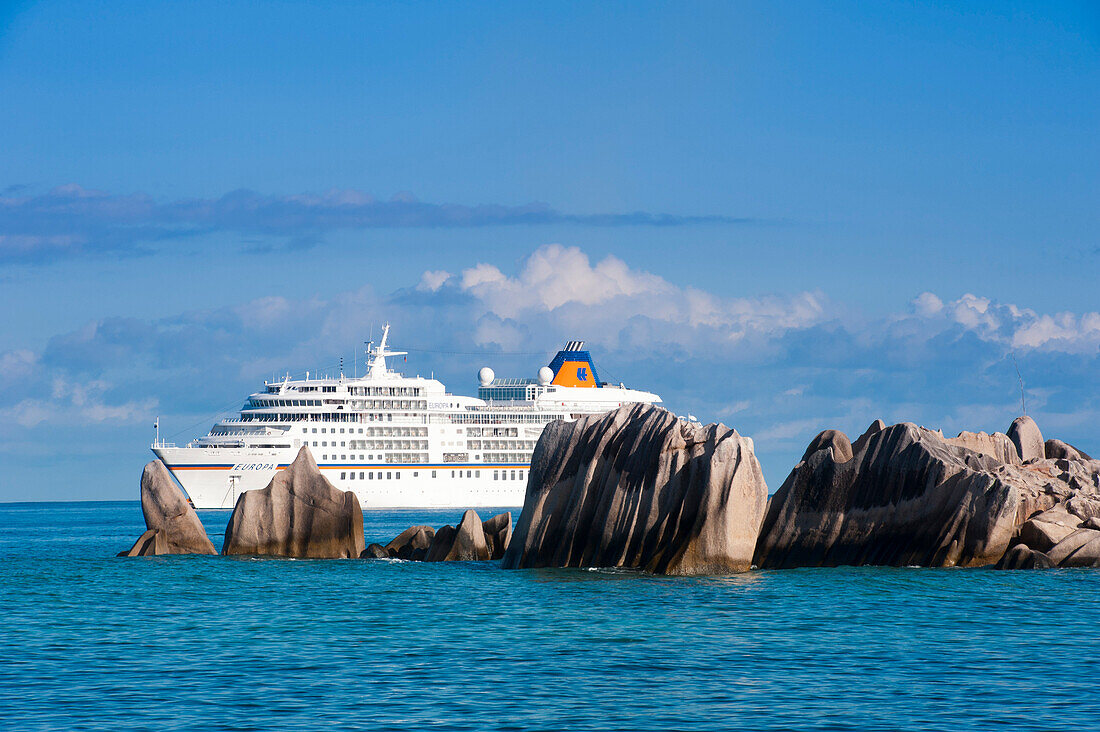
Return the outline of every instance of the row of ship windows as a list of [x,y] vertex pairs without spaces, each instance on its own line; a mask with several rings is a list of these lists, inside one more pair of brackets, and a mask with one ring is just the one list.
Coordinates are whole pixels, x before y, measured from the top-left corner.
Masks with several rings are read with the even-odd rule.
[[[401,471],[359,471],[358,479],[363,480],[384,479],[397,479],[401,479]],[[524,470],[493,470],[493,480],[524,480]],[[481,478],[481,470],[450,470],[451,478]],[[341,472],[340,476],[342,480],[356,480],[356,471]],[[437,478],[438,470],[431,470],[431,478]],[[419,471],[413,471],[412,477],[419,477]]]
[[360,396],[420,396],[424,394],[424,389],[421,387],[350,387],[348,391],[353,395]]
[[[396,452],[394,453],[364,454],[358,455],[358,460],[362,461],[375,459],[384,460],[389,463],[413,464],[429,462],[427,453],[412,453]],[[338,454],[326,455],[321,456],[322,461],[333,460],[356,460],[357,456],[354,454]],[[520,459],[515,462],[522,462]]]
[[[412,440],[374,441],[361,441],[351,440],[349,445],[346,440],[339,443],[339,447],[348,447],[354,450],[428,450],[428,441]],[[312,441],[312,447],[329,447],[329,441]],[[332,441],[331,447],[338,446],[336,441]],[[517,444],[516,448],[522,447]],[[307,447],[310,442],[306,442]]]
[[467,445],[468,449],[474,450],[513,449],[534,449],[537,441],[531,440],[469,440]]
[[512,453],[498,452],[496,453],[483,453],[482,457],[484,461],[488,462],[507,463],[530,462],[531,452],[523,453]]
[[388,400],[351,400],[349,404],[352,408],[363,409],[427,409],[427,400]]
[[404,412],[383,414],[379,413],[355,413],[347,412],[303,414],[295,413],[285,413],[267,414],[246,412],[241,415],[239,422],[274,422],[278,423],[300,421],[325,422],[358,422],[393,421],[394,415],[406,420],[413,419],[419,423],[427,423],[427,415]]
[[[339,428],[339,434],[365,434],[371,436],[428,436],[428,428],[424,427],[386,427],[384,428],[352,428]],[[320,434],[337,434],[337,427],[330,428],[320,427]],[[314,427],[311,431],[312,434],[318,434],[318,428]],[[304,428],[302,432],[308,432],[310,428]]]
[[460,424],[490,424],[511,423],[535,423],[542,424],[559,419],[560,415],[541,413],[505,414],[478,413],[470,414],[432,414],[430,418],[431,423],[442,422]]

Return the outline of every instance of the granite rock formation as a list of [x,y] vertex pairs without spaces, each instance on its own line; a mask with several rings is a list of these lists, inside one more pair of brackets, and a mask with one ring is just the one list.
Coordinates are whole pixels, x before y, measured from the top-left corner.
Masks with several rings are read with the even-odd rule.
[[[404,531],[383,547],[373,545],[364,553],[364,557],[389,558],[417,561],[479,561],[500,559],[509,544],[512,530],[511,512],[505,512],[483,522],[475,511],[467,510],[457,526],[446,525],[436,530],[429,526],[414,526]],[[377,546],[381,551],[370,549]]]
[[[145,556],[165,554],[196,554],[213,555],[217,553],[194,509],[161,460],[157,459],[148,463],[143,470],[140,493],[142,509],[147,530],[129,551],[119,554],[127,556]],[[150,532],[157,536],[150,541]]]
[[388,557],[406,560],[423,560],[427,551],[432,544],[436,531],[431,526],[414,526],[405,530],[385,546]]
[[601,415],[584,416],[573,422],[553,422],[546,426],[533,454],[524,506],[501,564],[506,568],[553,567],[629,567],[660,574],[684,575],[723,574],[748,570],[769,493],[750,440],[722,425],[702,425],[680,419],[662,407],[635,404]]
[[511,512],[505,512],[483,522],[482,527],[490,555],[490,559],[495,560],[502,559],[511,539],[513,525]]
[[277,474],[265,488],[243,492],[238,499],[226,529],[222,553],[226,555],[264,555],[309,558],[358,558],[364,553],[363,515],[355,493],[338,490],[322,475],[307,447],[302,447],[293,463]]
[[1010,438],[1005,434],[997,432],[991,435],[984,432],[970,432],[964,431],[954,438],[945,438],[949,444],[965,448],[973,452],[991,457],[1003,463],[1016,465],[1022,463],[1016,447]]
[[437,530],[424,559],[429,562],[446,561],[480,561],[490,559],[490,553],[482,526],[482,521],[475,511],[467,509],[457,527],[445,526]]
[[[1015,566],[1083,564],[1100,551],[1081,523],[1091,516],[1100,516],[1100,462],[1044,459],[1041,432],[1030,417],[1015,420],[1007,435],[964,432],[953,439],[906,422],[883,429],[877,422],[848,449],[846,436],[831,430],[818,436],[770,502],[754,554],[754,563],[761,568],[854,565],[979,566],[999,563]],[[1017,551],[1009,558],[1006,551],[1018,543],[1043,558]]]

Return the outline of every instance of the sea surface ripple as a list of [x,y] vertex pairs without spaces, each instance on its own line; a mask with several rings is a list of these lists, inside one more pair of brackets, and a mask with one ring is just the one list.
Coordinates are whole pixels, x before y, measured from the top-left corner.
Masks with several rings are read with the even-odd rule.
[[[1097,677],[1100,570],[1021,571],[862,568],[756,572],[721,578],[666,578],[619,570],[500,570],[495,563],[422,563],[370,560],[339,561],[201,557],[115,558],[145,529],[139,504],[129,503],[0,504],[0,728],[7,730],[312,730],[316,729],[555,730],[877,729],[950,730],[1094,728],[1100,710]],[[458,511],[367,512],[366,540],[384,542],[409,525],[456,523]],[[229,511],[206,511],[200,515],[218,548]]]

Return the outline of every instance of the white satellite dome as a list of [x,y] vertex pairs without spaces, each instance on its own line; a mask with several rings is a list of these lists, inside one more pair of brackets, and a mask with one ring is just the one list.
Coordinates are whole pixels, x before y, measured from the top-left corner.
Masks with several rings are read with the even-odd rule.
[[479,382],[481,386],[489,386],[495,377],[494,371],[489,367],[484,367],[479,370],[478,375]]
[[552,369],[547,366],[542,366],[538,372],[538,381],[540,385],[545,386],[551,383],[554,375]]

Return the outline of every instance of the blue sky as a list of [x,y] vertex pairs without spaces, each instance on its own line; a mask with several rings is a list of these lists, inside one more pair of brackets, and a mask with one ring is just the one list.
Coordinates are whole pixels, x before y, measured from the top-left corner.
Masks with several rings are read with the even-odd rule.
[[0,477],[0,500],[133,497],[155,417],[179,441],[205,432],[218,410],[235,406],[274,371],[301,371],[349,359],[375,323],[393,321],[395,342],[415,347],[408,369],[441,376],[456,392],[473,392],[475,370],[488,362],[499,374],[533,375],[542,357],[491,354],[552,352],[564,338],[587,338],[604,374],[662,393],[671,409],[730,424],[755,439],[769,485],[775,490],[817,430],[835,426],[858,434],[872,419],[909,420],[946,430],[1004,430],[1020,408],[1013,356],[1027,385],[1028,409],[1046,431],[1100,453],[1100,141],[1100,9],[1090,3],[602,3],[41,3],[0,4]]

